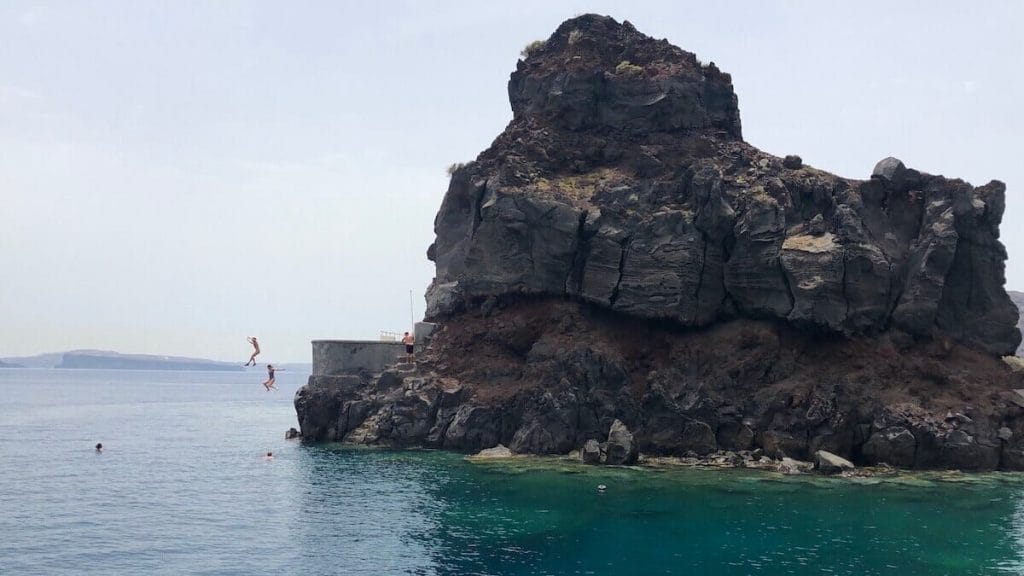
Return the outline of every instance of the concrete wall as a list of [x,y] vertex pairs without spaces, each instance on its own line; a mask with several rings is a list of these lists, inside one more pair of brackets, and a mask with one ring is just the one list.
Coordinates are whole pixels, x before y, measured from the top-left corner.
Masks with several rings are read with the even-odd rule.
[[417,353],[429,344],[433,334],[438,324],[427,322],[416,322],[414,326],[415,348]]
[[312,345],[312,376],[325,376],[347,374],[354,374],[362,372],[373,373],[381,372],[386,366],[393,364],[404,355],[404,345],[400,342],[344,340],[313,340]]

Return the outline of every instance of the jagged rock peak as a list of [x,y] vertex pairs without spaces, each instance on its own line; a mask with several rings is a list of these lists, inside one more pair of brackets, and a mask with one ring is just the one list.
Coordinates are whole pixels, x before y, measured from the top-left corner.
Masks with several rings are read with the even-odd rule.
[[639,32],[627,21],[620,23],[610,17],[588,14],[565,21],[547,41],[531,43],[524,51],[525,57],[512,75],[508,87],[515,120],[538,119],[557,127],[578,130],[611,128],[631,132],[668,132],[697,129],[716,129],[733,138],[742,138],[737,99],[728,74],[723,73],[712,63],[702,64],[695,55],[670,44],[667,40],[656,40]]
[[1004,290],[1006,251],[998,236],[1005,205],[1005,185],[995,180],[977,188],[961,180],[922,173],[891,157],[879,162],[868,180],[844,179],[804,164],[799,156],[775,157],[739,139],[739,117],[729,77],[681,50],[606,17],[586,16],[565,22],[542,46],[533,47],[511,76],[509,87],[515,117],[479,159],[456,169],[435,222],[436,243],[427,251],[437,273],[427,296],[429,317],[451,316],[483,299],[522,294],[571,298],[625,315],[697,327],[740,318],[781,320],[806,331],[875,336],[891,331],[922,340],[949,337],[995,355],[1013,354],[1019,344],[1018,313]]

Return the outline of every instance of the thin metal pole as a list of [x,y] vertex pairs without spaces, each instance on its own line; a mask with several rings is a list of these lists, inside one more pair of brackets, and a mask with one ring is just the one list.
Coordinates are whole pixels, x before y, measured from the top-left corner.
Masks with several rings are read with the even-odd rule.
[[410,288],[409,292],[410,310],[410,326],[413,332],[415,331],[415,325],[413,307],[413,292]]

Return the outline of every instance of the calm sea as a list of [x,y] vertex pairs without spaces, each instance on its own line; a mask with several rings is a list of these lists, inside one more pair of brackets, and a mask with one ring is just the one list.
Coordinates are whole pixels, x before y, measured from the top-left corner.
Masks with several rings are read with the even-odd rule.
[[[473,464],[454,454],[304,446],[283,439],[284,430],[296,424],[291,399],[306,374],[280,372],[278,393],[263,391],[263,372],[233,373],[39,370],[0,370],[0,575],[31,574],[297,574],[510,574],[714,574],[947,575],[1024,573],[1024,480],[1015,475],[912,475],[893,481],[798,478],[738,471],[597,469],[532,458],[513,464]],[[93,453],[97,441],[105,445],[104,454]]]

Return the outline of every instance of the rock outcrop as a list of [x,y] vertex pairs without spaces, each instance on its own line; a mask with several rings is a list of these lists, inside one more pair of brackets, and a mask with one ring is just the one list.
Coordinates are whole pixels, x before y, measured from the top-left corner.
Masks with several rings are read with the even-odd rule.
[[436,240],[426,255],[436,263],[436,276],[427,293],[428,317],[440,324],[414,373],[387,372],[375,377],[314,377],[295,397],[303,438],[476,451],[504,444],[515,453],[566,453],[579,449],[584,461],[634,462],[633,445],[643,454],[703,456],[717,452],[762,450],[768,457],[806,460],[820,450],[853,461],[923,468],[1024,469],[1024,409],[1011,390],[1024,385],[997,356],[1014,353],[1021,340],[1016,309],[1003,289],[1006,252],[998,238],[1006,187],[996,180],[981,187],[920,172],[891,157],[880,161],[866,180],[849,180],[810,167],[798,156],[774,157],[745,143],[730,75],[663,40],[654,40],[611,18],[586,15],[568,21],[519,63],[508,84],[514,119],[488,150],[456,170],[435,221]]
[[518,65],[508,85],[514,119],[490,149],[456,171],[435,222],[436,241],[429,251],[438,271],[428,295],[428,315],[443,318],[484,297],[514,293],[569,297],[636,317],[669,320],[684,326],[703,326],[734,317],[774,318],[806,327],[847,334],[876,334],[895,329],[926,340],[939,332],[993,354],[1013,354],[1020,340],[1017,312],[1003,288],[1006,251],[997,238],[1005,204],[1005,186],[997,180],[979,187],[909,169],[894,157],[880,160],[867,181],[848,180],[805,166],[797,156],[780,159],[742,142],[738,106],[729,75],[664,41],[655,41],[609,18],[586,16],[568,21]]
[[824,450],[818,450],[814,455],[815,468],[824,474],[837,474],[854,470],[855,466],[850,461]]

